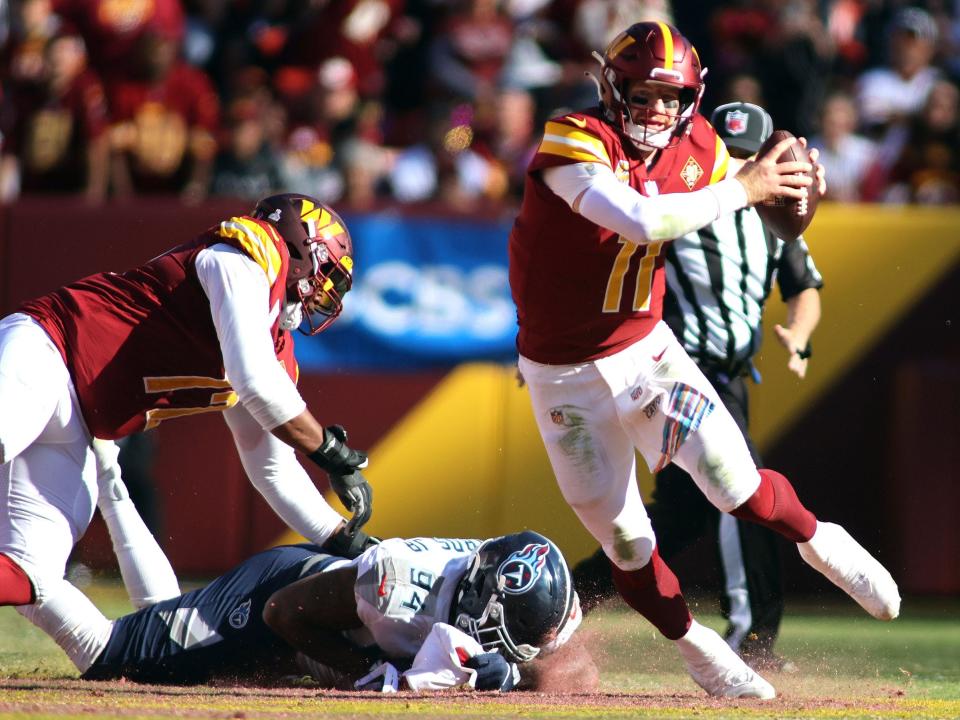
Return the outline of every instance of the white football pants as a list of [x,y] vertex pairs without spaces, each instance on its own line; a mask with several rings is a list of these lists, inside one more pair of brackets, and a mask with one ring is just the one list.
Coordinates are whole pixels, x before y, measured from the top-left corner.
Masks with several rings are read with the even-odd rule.
[[60,353],[40,325],[26,315],[14,314],[0,321],[0,491],[0,551],[18,563],[33,583],[38,601],[46,599],[49,592],[63,580],[66,562],[73,546],[90,524],[97,497],[95,462],[89,448],[90,439],[82,419],[69,374]]
[[761,481],[740,430],[708,381],[664,322],[660,322],[647,336],[612,356],[576,365],[542,365],[521,356],[518,367],[529,388],[535,417],[562,495],[611,560],[623,570],[637,570],[649,562],[656,540],[636,482],[636,448],[653,473],[672,461],[688,472],[711,503],[726,513],[739,506],[755,492]]

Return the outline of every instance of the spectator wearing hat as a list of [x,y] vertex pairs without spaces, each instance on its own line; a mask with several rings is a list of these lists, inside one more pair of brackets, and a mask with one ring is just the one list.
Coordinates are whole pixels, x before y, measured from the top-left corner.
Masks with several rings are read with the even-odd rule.
[[[675,240],[666,253],[667,290],[664,302],[664,319],[709,380],[742,431],[757,467],[763,464],[748,434],[748,377],[761,381],[751,361],[761,346],[763,309],[775,279],[788,310],[787,324],[774,326],[777,341],[784,348],[788,369],[803,379],[811,353],[809,339],[820,318],[819,288],[823,285],[802,237],[786,244],[765,228],[755,209],[747,208],[721,218],[702,229]],[[652,503],[647,506],[662,558],[668,561],[707,532],[717,538],[722,574],[721,608],[728,623],[725,639],[755,669],[790,670],[792,665],[773,652],[783,611],[779,537],[766,528],[742,522],[710,505],[685,471],[672,464],[656,475]],[[718,106],[710,119],[733,158],[750,158],[774,130],[770,116],[760,106],[739,102]],[[585,613],[601,600],[615,595],[608,561],[601,550],[575,567],[574,578]]]
[[862,75],[858,84],[857,97],[862,122],[876,137],[892,126],[903,124],[922,108],[931,89],[941,74],[931,63],[935,53],[938,32],[936,23],[926,11],[915,7],[907,7],[897,12],[890,25],[889,66],[870,69]]

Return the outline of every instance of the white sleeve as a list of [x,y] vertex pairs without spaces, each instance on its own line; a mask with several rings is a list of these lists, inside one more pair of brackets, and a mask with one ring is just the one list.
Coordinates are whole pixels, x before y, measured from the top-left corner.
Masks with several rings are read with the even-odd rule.
[[225,244],[216,244],[199,252],[196,261],[197,276],[210,302],[210,308],[220,345],[227,377],[242,403],[264,429],[271,430],[302,413],[306,406],[295,385],[276,356],[269,331],[279,308],[269,309],[269,286],[264,272],[252,259],[237,249]]
[[330,507],[298,461],[294,450],[260,426],[243,405],[237,405],[224,411],[224,417],[231,431],[244,469],[249,479],[279,517],[291,528],[312,542],[319,544],[325,542],[343,520],[340,514]]
[[546,169],[543,173],[544,182],[552,191],[565,200],[572,210],[594,223],[615,232],[637,244],[674,239],[706,226],[721,216],[747,206],[746,190],[740,182],[730,178],[691,193],[673,193],[648,197],[619,181],[609,167],[600,163],[575,163]]

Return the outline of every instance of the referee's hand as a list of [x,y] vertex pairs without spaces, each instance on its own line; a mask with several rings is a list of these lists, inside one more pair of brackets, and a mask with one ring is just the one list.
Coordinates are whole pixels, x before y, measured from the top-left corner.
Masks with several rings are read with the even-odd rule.
[[778,340],[789,352],[788,369],[797,375],[801,379],[805,378],[808,362],[808,358],[800,356],[807,346],[807,339],[798,337],[798,334],[792,330],[777,324],[773,327]]

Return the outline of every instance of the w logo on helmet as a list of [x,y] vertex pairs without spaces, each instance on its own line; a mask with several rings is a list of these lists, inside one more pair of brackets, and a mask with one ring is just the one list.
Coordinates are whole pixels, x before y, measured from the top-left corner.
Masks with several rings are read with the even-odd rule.
[[540,576],[550,550],[550,546],[545,544],[533,543],[527,545],[523,550],[512,553],[498,568],[497,575],[503,582],[503,591],[509,594],[521,594],[526,592],[535,585]]

